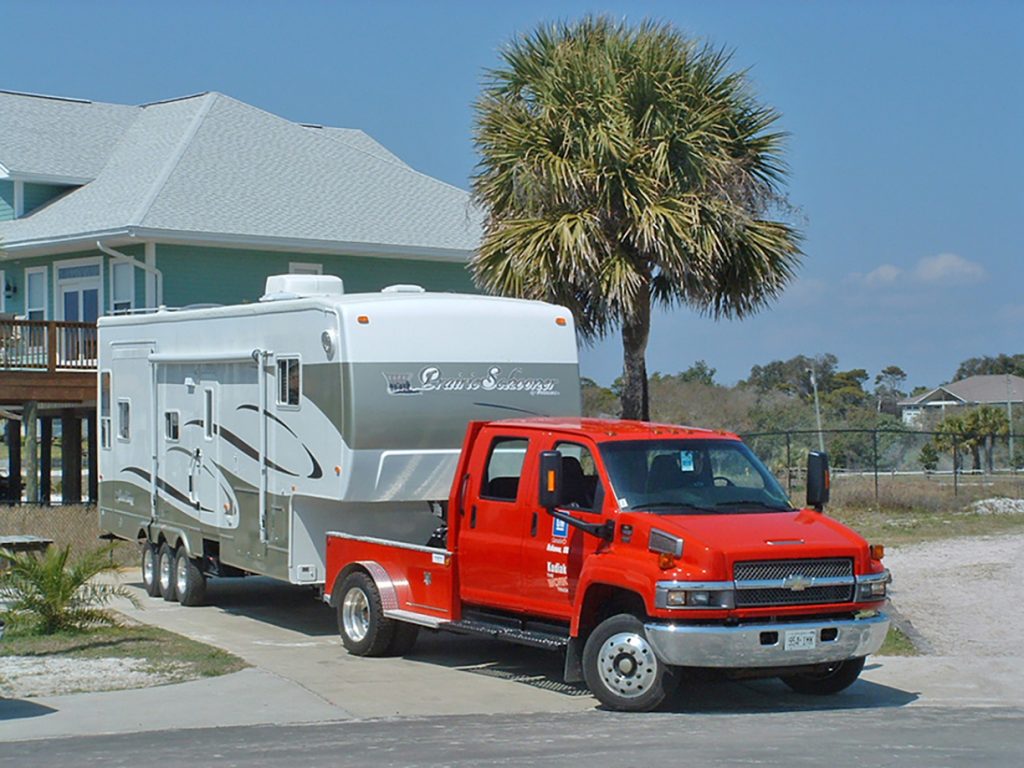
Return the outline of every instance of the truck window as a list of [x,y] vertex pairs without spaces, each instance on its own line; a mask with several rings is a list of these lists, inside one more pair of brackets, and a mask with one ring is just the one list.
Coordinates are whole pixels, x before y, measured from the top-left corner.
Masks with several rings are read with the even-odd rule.
[[492,444],[480,494],[484,498],[503,501],[514,501],[517,497],[519,482],[529,440],[522,438],[497,438]]
[[592,511],[595,507],[596,493],[599,481],[597,470],[592,454],[585,446],[575,443],[563,442],[555,445],[555,449],[562,454],[563,507]]

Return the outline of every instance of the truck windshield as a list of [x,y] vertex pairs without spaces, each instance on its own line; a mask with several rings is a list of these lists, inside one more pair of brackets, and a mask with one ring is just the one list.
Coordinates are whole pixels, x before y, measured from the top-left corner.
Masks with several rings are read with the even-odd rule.
[[631,510],[643,510],[658,514],[709,514],[747,512],[788,511],[793,508],[786,495],[774,477],[743,443],[732,440],[691,440],[666,439],[604,443],[599,449],[620,508]]

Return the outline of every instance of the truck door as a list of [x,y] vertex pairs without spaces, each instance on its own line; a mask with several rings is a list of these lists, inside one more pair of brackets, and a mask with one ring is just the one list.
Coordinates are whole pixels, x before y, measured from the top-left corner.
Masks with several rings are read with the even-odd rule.
[[[524,606],[529,612],[568,619],[571,615],[583,560],[598,547],[599,539],[552,517],[536,503],[538,490],[533,482],[527,498],[532,520],[523,543],[521,593]],[[560,509],[585,522],[598,523],[603,521],[601,482],[591,448],[580,443],[561,441],[551,447],[562,454],[563,504]]]
[[484,459],[471,468],[471,476],[478,487],[469,489],[464,507],[459,536],[459,557],[460,595],[465,602],[515,609],[520,601],[519,595],[522,542],[530,523],[530,515],[523,501],[529,497],[529,483],[523,480],[523,472],[530,445],[528,437],[509,434],[494,436]]

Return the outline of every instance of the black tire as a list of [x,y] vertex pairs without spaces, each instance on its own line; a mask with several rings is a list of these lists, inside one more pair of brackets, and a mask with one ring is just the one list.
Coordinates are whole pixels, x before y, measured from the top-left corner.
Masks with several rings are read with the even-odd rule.
[[604,706],[617,711],[649,711],[657,707],[678,683],[676,670],[659,660],[647,640],[642,621],[631,614],[619,614],[602,621],[590,635],[584,647],[583,658],[583,674],[589,689]]
[[141,561],[142,580],[144,588],[147,594],[152,597],[159,597],[161,594],[158,573],[159,551],[157,547],[148,541],[142,542]]
[[393,637],[385,652],[385,655],[392,656],[403,656],[412,651],[418,638],[419,630],[419,626],[405,622],[396,622],[396,625]]
[[179,601],[183,606],[197,606],[203,603],[206,591],[206,578],[200,570],[196,560],[189,557],[185,549],[181,546],[175,561],[175,587]]
[[338,627],[344,647],[353,655],[364,656],[386,656],[399,623],[384,616],[379,592],[371,577],[360,570],[348,575],[342,582],[337,603],[337,615]]
[[865,664],[865,658],[862,657],[822,666],[819,671],[803,673],[795,675],[781,677],[782,681],[793,690],[801,694],[814,695],[830,695],[840,692],[854,683],[859,676]]
[[160,546],[158,560],[158,579],[161,593],[165,601],[177,601],[177,595],[175,587],[174,571],[175,559],[175,551],[170,545],[165,542]]

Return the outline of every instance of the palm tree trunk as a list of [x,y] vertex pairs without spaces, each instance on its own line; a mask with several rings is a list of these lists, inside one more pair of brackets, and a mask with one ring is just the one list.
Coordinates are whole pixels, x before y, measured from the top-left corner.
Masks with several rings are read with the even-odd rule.
[[636,419],[649,420],[648,383],[645,358],[650,328],[650,306],[649,289],[645,289],[642,297],[638,298],[636,312],[622,322],[622,333],[624,360],[623,377],[623,386],[621,395],[622,417],[626,419]]

